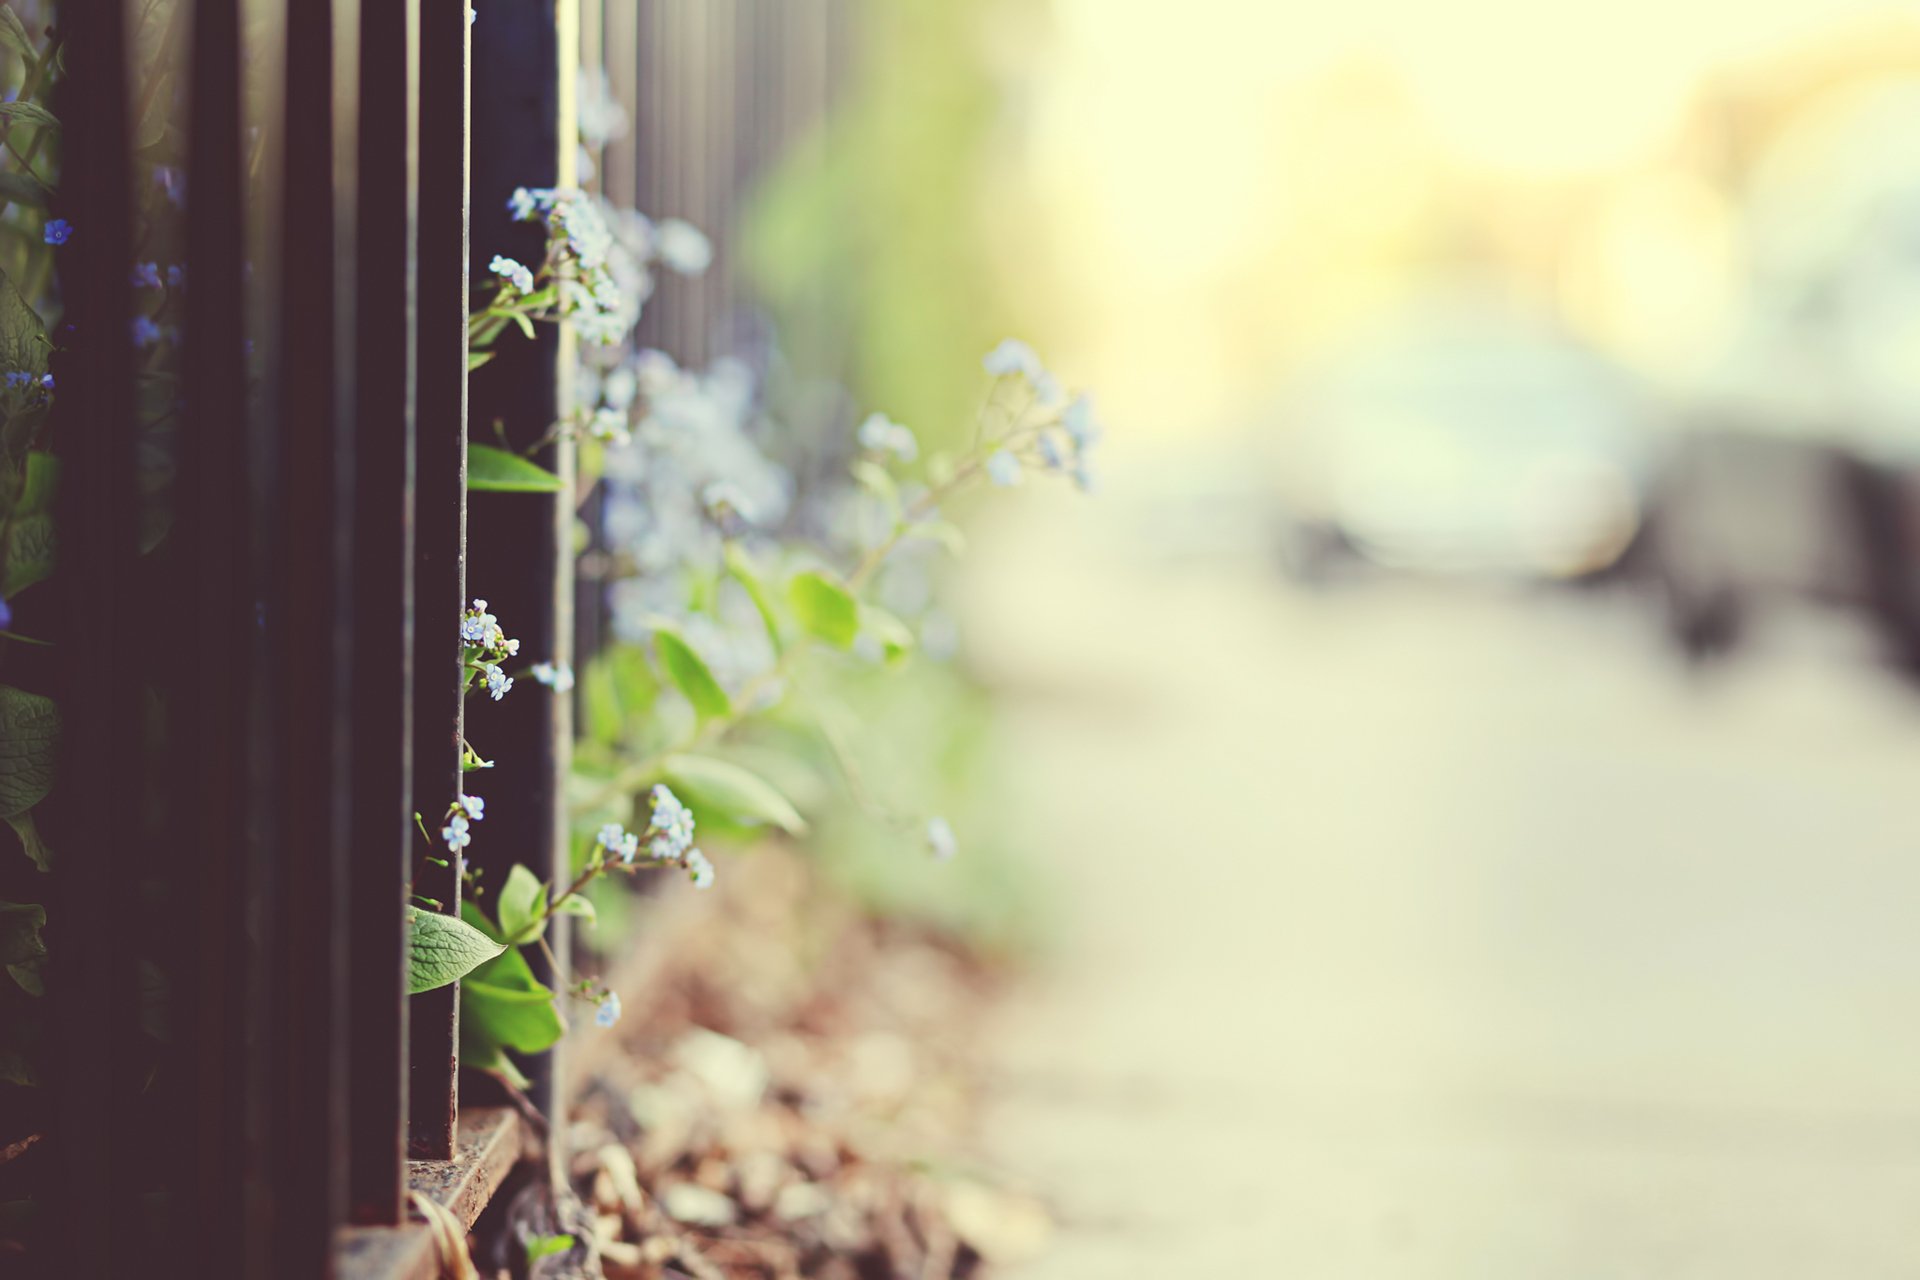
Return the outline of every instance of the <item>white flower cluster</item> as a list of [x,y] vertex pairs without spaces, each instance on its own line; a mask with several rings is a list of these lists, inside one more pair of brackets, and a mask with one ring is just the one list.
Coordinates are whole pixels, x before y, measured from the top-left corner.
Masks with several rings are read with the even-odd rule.
[[1026,413],[1038,410],[1043,415],[1037,425],[1021,426],[1026,414],[1022,412],[1006,442],[987,459],[986,470],[991,482],[1004,487],[1017,486],[1030,463],[1045,470],[1070,475],[1081,491],[1092,492],[1096,486],[1091,454],[1104,433],[1095,417],[1091,395],[1083,392],[1067,400],[1058,379],[1047,370],[1028,343],[1006,338],[983,358],[984,369],[997,379],[1018,378],[1027,386],[1030,398]]
[[619,209],[600,197],[575,188],[517,188],[508,201],[509,210],[518,221],[546,221],[550,235],[550,254],[555,266],[560,314],[568,319],[584,342],[602,346],[618,346],[637,324],[642,306],[654,288],[649,264],[656,261],[677,272],[692,275],[704,271],[712,260],[712,246],[698,229],[676,218],[656,223],[635,211]]
[[471,843],[470,823],[481,821],[484,816],[484,803],[483,798],[461,794],[450,805],[445,823],[440,833],[449,850],[457,854]]
[[575,683],[575,677],[569,663],[563,662],[557,663],[539,662],[531,667],[529,673],[537,682],[550,688],[556,692],[566,692],[572,689]]
[[857,432],[857,438],[861,448],[874,455],[891,455],[906,464],[915,461],[918,455],[918,442],[912,430],[893,421],[884,413],[874,412],[862,423]]
[[530,269],[516,260],[496,253],[489,265],[489,270],[503,280],[508,287],[520,294],[530,294],[534,288],[534,278]]
[[695,823],[692,812],[664,785],[655,785],[649,793],[650,817],[648,828],[642,833],[629,832],[619,823],[606,823],[597,834],[598,849],[619,859],[623,864],[632,865],[644,843],[648,862],[661,865],[676,865],[687,870],[697,888],[709,888],[714,880],[714,869],[705,855],[692,845]]
[[505,674],[498,663],[519,653],[520,641],[506,636],[496,617],[487,610],[487,600],[476,598],[469,609],[463,613],[460,623],[460,639],[468,652],[467,661],[470,668],[480,674],[491,697],[496,701],[501,700],[514,684],[513,679]]

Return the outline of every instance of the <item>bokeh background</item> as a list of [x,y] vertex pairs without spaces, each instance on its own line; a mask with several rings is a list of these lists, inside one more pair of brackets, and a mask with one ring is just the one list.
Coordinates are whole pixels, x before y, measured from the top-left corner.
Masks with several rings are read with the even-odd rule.
[[1000,493],[971,512],[974,549],[944,584],[962,634],[961,667],[991,708],[964,829],[975,921],[1017,916],[1042,962],[1019,987],[993,1041],[987,1153],[1044,1197],[1054,1220],[1007,1229],[1016,1276],[1892,1276],[1913,1272],[1920,1184],[1920,830],[1914,812],[1920,745],[1920,19],[1910,6],[1834,0],[1258,4],[1056,0],[1049,4],[871,7],[859,77],[809,150],[766,188],[746,228],[766,298],[804,317],[859,397],[930,433],[957,429],[979,388],[972,354],[1009,332],[1034,342],[1070,384],[1095,388],[1109,430],[1101,495]]

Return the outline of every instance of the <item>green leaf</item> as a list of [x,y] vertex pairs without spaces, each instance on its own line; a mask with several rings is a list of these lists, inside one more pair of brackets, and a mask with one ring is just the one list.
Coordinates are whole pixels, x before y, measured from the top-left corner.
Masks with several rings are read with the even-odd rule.
[[0,127],[7,128],[22,124],[37,126],[45,128],[58,128],[60,122],[53,114],[38,104],[31,101],[16,101],[12,102],[0,102]]
[[499,892],[496,907],[502,936],[514,945],[523,945],[537,940],[544,931],[544,920],[540,915],[546,892],[544,883],[526,866],[516,863],[511,869]]
[[467,368],[470,372],[481,367],[496,357],[498,353],[494,351],[488,350],[486,351],[470,351],[467,358]]
[[0,4],[0,43],[18,54],[31,65],[38,61],[39,55],[22,21],[10,5]]
[[700,755],[676,754],[663,761],[663,771],[676,791],[683,792],[696,812],[711,807],[733,819],[753,823],[769,823],[797,836],[808,829],[804,818],[784,795],[762,777],[733,763]]
[[0,686],[0,818],[12,818],[24,813],[48,794],[52,787],[60,716],[52,699],[8,686]]
[[0,172],[0,196],[29,208],[45,208],[50,199],[51,193],[47,188],[25,176],[10,172]]
[[54,521],[51,515],[36,513],[16,516],[8,525],[4,559],[0,564],[0,597],[11,598],[50,576],[53,572],[55,548]]
[[555,913],[582,918],[590,925],[597,923],[597,911],[592,901],[581,893],[576,893],[557,902],[554,908]]
[[687,642],[674,631],[664,628],[655,632],[655,643],[662,664],[675,684],[688,697],[701,721],[723,717],[731,712],[730,698],[705,663]]
[[806,631],[829,644],[844,650],[851,647],[859,630],[859,606],[854,596],[843,584],[823,572],[809,570],[796,575],[788,582],[788,596],[797,617]]
[[576,1241],[573,1235],[534,1236],[526,1242],[526,1259],[529,1265],[545,1257],[565,1253],[574,1248]]
[[889,611],[873,605],[863,605],[861,609],[862,630],[873,637],[880,645],[888,665],[896,664],[909,655],[917,644],[915,635],[903,621]]
[[[463,1017],[460,1024],[458,1053],[460,1065],[497,1076],[517,1089],[528,1089],[531,1083],[507,1054],[504,1046],[488,1037],[487,1033],[474,1020]],[[463,989],[462,1007],[464,1012],[466,1005]]]
[[506,950],[504,944],[495,941],[462,919],[416,908],[409,908],[409,993],[415,994],[445,986],[462,978]]
[[743,588],[760,616],[776,656],[785,650],[785,639],[771,593],[746,552],[736,543],[728,542],[724,552],[726,570]]
[[898,489],[895,480],[883,467],[868,459],[859,459],[852,464],[851,471],[856,481],[862,486],[881,498],[892,508],[897,510],[899,503]]
[[5,819],[20,838],[26,854],[42,873],[50,871],[51,851],[38,834],[30,810],[9,817]]
[[23,371],[37,378],[45,373],[49,347],[43,322],[4,272],[0,272],[0,367],[8,371]]
[[[461,987],[462,1056],[465,1061],[469,1036],[477,1050],[493,1044],[529,1054],[546,1050],[564,1034],[565,1023],[554,1003],[553,992],[537,980],[520,949],[509,947],[469,975]],[[462,903],[462,919],[496,940],[501,937],[474,902]]]
[[964,554],[966,543],[964,535],[958,527],[946,521],[924,521],[911,526],[908,537],[915,539],[937,542],[956,558]]
[[468,447],[467,488],[475,492],[560,492],[564,486],[560,477],[518,455],[496,447],[471,442]]
[[[546,1051],[564,1035],[566,1025],[555,1004],[552,991],[537,982],[518,951],[510,949],[491,965],[498,969],[510,955],[518,960],[518,972],[503,968],[486,976],[471,975],[461,985],[461,1016],[463,1042],[470,1036],[478,1044],[492,1044],[526,1054]],[[503,978],[511,981],[493,981],[488,978]]]
[[60,469],[58,459],[46,452],[36,451],[28,454],[26,460],[26,476],[20,499],[14,510],[20,513],[51,513]]
[[0,902],[0,964],[4,964],[17,983],[30,995],[42,995],[41,969],[48,954],[40,932],[46,921],[45,909],[40,905]]

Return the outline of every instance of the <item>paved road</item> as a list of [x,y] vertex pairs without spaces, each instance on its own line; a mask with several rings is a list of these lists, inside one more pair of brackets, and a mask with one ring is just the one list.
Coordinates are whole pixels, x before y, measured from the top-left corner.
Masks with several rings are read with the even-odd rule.
[[1311,598],[1286,591],[1249,557],[1174,557],[1125,499],[1064,518],[1054,497],[1035,504],[980,545],[968,575],[982,670],[1006,689],[1005,777],[1027,840],[1059,883],[1067,917],[1056,963],[1008,1009],[994,1051],[991,1154],[1047,1196],[1061,1223],[1050,1248],[1014,1280],[1229,1276],[1338,1278],[1912,1277],[1920,1266],[1920,705],[1849,655],[1854,637],[1799,625],[1705,684],[1674,670],[1643,618],[1618,601],[1374,583]]

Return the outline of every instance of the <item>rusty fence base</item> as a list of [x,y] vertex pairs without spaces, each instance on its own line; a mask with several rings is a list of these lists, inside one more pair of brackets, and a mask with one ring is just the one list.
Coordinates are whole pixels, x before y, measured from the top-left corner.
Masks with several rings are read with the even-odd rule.
[[[512,1108],[464,1108],[459,1117],[453,1160],[409,1160],[407,1186],[452,1214],[464,1228],[470,1228],[526,1150],[526,1126]],[[342,1280],[434,1280],[449,1271],[439,1254],[433,1229],[422,1221],[398,1227],[348,1227],[337,1231],[335,1276]]]

